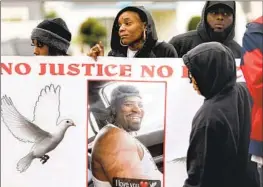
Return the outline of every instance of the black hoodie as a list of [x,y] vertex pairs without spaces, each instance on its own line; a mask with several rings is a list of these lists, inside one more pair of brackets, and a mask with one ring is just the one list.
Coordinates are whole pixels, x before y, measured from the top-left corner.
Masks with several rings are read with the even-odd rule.
[[174,46],[180,58],[190,50],[196,46],[202,43],[214,41],[211,37],[211,34],[209,34],[210,27],[207,22],[206,20],[207,10],[210,4],[213,3],[213,5],[218,4],[227,4],[227,6],[232,6],[233,12],[233,23],[228,30],[229,30],[229,32],[225,39],[222,43],[231,49],[236,59],[237,58],[241,58],[241,46],[235,41],[233,39],[235,35],[236,10],[236,5],[234,1],[230,2],[218,1],[207,1],[203,9],[202,13],[202,17],[200,22],[197,27],[197,30],[187,32],[183,34],[178,35],[172,38],[172,39],[168,42]]
[[118,21],[119,17],[122,13],[126,11],[131,11],[136,12],[141,16],[139,17],[144,17],[147,23],[146,41],[145,42],[141,50],[140,50],[136,53],[134,57],[137,58],[149,58],[174,57],[178,57],[177,53],[173,46],[172,45],[165,42],[157,42],[158,38],[154,22],[152,17],[150,13],[141,6],[139,7],[134,6],[130,6],[121,10],[117,15],[114,21],[112,30],[111,43],[111,50],[108,55],[109,56],[122,57],[127,57],[127,47],[120,45],[120,38],[118,32],[119,28],[118,25]]
[[251,98],[245,84],[243,83],[236,83],[236,68],[234,56],[230,49],[217,42],[209,42],[200,45],[191,50],[183,56],[183,60],[197,83],[200,92],[205,97],[205,101],[193,118],[189,146],[187,154],[187,169],[188,177],[185,182],[184,187],[257,187],[258,183],[258,176],[251,177],[251,173],[256,171],[256,164],[251,170],[249,158],[248,149],[250,133],[251,115]]

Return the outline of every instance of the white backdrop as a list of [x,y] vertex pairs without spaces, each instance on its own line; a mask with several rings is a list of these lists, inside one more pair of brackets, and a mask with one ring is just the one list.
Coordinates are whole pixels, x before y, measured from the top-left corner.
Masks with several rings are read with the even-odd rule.
[[[86,161],[87,111],[87,79],[94,79],[105,80],[109,79],[120,80],[167,81],[166,111],[165,148],[165,165],[166,187],[181,187],[185,178],[185,163],[174,164],[174,159],[186,156],[188,142],[192,119],[195,113],[201,105],[203,101],[202,97],[196,94],[191,85],[188,78],[182,78],[182,69],[183,63],[181,59],[133,59],[121,58],[101,57],[96,64],[114,64],[118,66],[122,64],[131,65],[131,77],[121,77],[117,75],[112,77],[102,76],[96,76],[97,70],[92,70],[93,76],[84,76],[85,72],[83,68],[78,76],[53,76],[51,75],[39,76],[39,64],[44,62],[57,64],[62,63],[66,65],[71,63],[78,64],[96,63],[88,57],[62,57],[58,58],[52,57],[1,57],[1,65],[9,63],[17,64],[22,62],[28,63],[32,69],[29,75],[18,75],[14,73],[9,76],[2,68],[1,83],[1,97],[5,94],[10,97],[20,113],[32,121],[34,106],[39,94],[40,90],[47,85],[52,84],[61,86],[61,118],[71,118],[75,123],[77,127],[70,127],[66,133],[63,140],[56,149],[48,154],[50,158],[46,164],[42,165],[38,159],[34,160],[28,170],[23,173],[19,173],[16,169],[17,162],[29,152],[32,144],[20,142],[12,136],[12,135],[1,120],[1,186],[4,187],[47,187],[45,186],[54,187],[60,186],[67,187],[86,187]],[[163,65],[170,66],[173,70],[173,76],[166,78],[156,77],[141,77],[141,65],[146,65],[159,67]],[[153,107],[159,107],[154,105],[153,101]]]

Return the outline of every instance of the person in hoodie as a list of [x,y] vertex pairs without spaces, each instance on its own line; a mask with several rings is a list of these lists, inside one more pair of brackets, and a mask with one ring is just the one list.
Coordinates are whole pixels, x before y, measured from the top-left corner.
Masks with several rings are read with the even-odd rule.
[[233,53],[235,58],[241,58],[241,46],[235,41],[233,39],[235,35],[236,8],[236,4],[235,1],[207,1],[203,9],[202,13],[202,17],[200,22],[198,25],[196,30],[190,31],[183,34],[180,34],[172,38],[169,43],[173,45],[177,52],[180,58],[190,50],[198,45],[202,43],[214,41],[219,42],[225,45],[230,48]]
[[258,164],[259,171],[261,178],[261,187],[263,187],[263,128],[262,117],[263,119],[262,112],[262,92],[263,88],[262,79],[263,57],[263,15],[247,25],[247,29],[244,35],[243,40],[243,46],[241,62],[240,66],[252,97],[253,99],[252,120],[252,124],[251,139],[250,144],[249,151],[252,155],[252,161]]
[[62,18],[55,18],[51,19],[46,19],[39,23],[36,28],[34,28],[31,34],[32,46],[34,46],[34,52],[33,50],[34,55],[39,56],[67,56],[67,51],[70,45],[71,37],[71,33],[68,28],[65,22]]
[[[121,10],[117,15],[114,21],[112,30],[111,41],[111,50],[108,54],[108,56],[120,57],[143,58],[156,58],[169,57],[173,58],[178,56],[176,51],[171,44],[169,44],[163,41],[158,43],[158,38],[155,26],[154,21],[150,13],[142,6],[138,7],[134,6],[130,6]],[[104,56],[104,48],[101,42],[93,47],[92,47],[88,55],[96,59],[98,55],[99,56]]]
[[194,89],[205,98],[203,104],[193,118],[189,145],[187,153],[187,170],[188,178],[185,180],[184,187],[258,187],[259,183],[258,179],[258,175],[252,178],[250,172],[257,171],[256,165],[251,169],[249,166],[249,154],[248,152],[250,131],[251,117],[250,113],[252,104],[249,92],[244,82],[240,83],[236,83],[236,67],[234,55],[229,48],[218,42],[207,42],[199,45],[188,52],[183,56],[183,60],[189,71],[189,77]]

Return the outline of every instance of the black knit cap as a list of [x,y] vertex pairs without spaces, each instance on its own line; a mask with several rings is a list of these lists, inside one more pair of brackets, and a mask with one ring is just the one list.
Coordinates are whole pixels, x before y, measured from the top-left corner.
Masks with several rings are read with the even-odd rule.
[[41,42],[46,45],[57,49],[66,53],[69,47],[71,39],[71,34],[64,20],[60,18],[55,18],[53,19],[47,19],[38,24],[36,28],[32,31],[31,37],[32,41],[34,39]]
[[216,7],[220,6],[224,6],[227,7],[233,11],[234,11],[235,3],[234,1],[209,1],[206,9],[208,10],[209,8],[209,10]]

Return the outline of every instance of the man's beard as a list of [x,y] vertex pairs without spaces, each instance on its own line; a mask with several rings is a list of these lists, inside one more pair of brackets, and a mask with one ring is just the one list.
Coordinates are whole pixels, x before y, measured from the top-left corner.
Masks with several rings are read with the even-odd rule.
[[215,32],[214,29],[212,29],[209,25],[208,32],[208,33],[212,41],[216,41],[222,43],[226,40],[232,29],[233,25],[233,24],[231,25],[223,31],[221,32]]
[[134,132],[139,131],[141,127],[141,123],[136,123],[134,124],[129,124],[128,127],[128,131],[130,132]]

